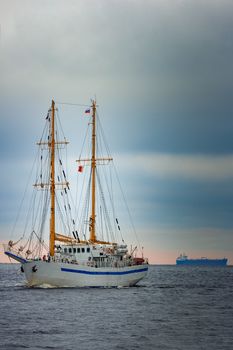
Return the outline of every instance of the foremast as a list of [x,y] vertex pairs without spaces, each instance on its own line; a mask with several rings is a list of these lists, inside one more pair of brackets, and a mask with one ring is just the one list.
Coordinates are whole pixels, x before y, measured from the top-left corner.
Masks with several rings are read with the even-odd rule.
[[[56,146],[64,144],[66,145],[69,143],[66,141],[60,141],[55,139],[55,103],[53,99],[50,110],[51,114],[51,125],[49,142],[47,144],[49,148],[50,152],[50,166],[51,164],[50,177],[49,185],[50,191],[50,224],[49,247],[49,253],[52,258],[55,252],[55,241],[59,241],[72,244],[72,243],[77,240],[65,235],[60,234],[56,233],[55,214],[55,193],[56,189],[55,176],[55,152]],[[68,187],[70,184],[66,181],[62,182],[56,184],[59,185]],[[44,187],[47,184],[40,184]],[[43,144],[42,142],[38,144]]]
[[92,183],[91,181],[92,191],[92,208],[90,222],[90,229],[91,227],[90,236],[90,241],[95,243],[96,239],[96,233],[95,229],[96,217],[96,170],[96,101],[92,101],[92,112],[93,110],[92,117],[92,150],[91,165]]
[[50,247],[49,245],[50,252],[50,256],[54,256],[55,244],[55,104],[54,100],[52,100],[51,111],[51,140],[49,144],[51,157],[51,166],[50,187],[50,194],[51,198],[50,209]]
[[[69,187],[69,183],[67,181],[58,183],[56,184],[55,179],[55,154],[56,146],[64,144],[66,145],[69,143],[66,141],[60,141],[55,139],[55,104],[54,100],[52,100],[50,112],[51,119],[51,123],[50,134],[49,139],[47,143],[39,142],[39,145],[47,144],[49,149],[50,157],[50,179],[48,184],[42,184],[38,185],[43,188],[48,186],[50,190],[50,224],[49,247],[49,253],[52,258],[55,252],[55,241],[59,241],[68,243],[72,243],[75,241],[77,241],[72,238],[61,234],[56,233],[55,214],[55,197],[56,185]],[[34,186],[38,186],[37,184]]]

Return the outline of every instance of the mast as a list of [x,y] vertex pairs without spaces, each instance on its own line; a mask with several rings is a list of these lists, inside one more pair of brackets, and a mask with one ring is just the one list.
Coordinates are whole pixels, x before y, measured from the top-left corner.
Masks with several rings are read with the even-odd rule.
[[[89,226],[90,230],[90,235],[89,240],[93,243],[109,244],[109,242],[105,241],[100,241],[97,239],[96,232],[96,170],[97,164],[105,164],[105,162],[108,162],[113,160],[112,158],[108,157],[104,157],[102,158],[96,157],[96,106],[96,101],[94,100],[93,99],[91,109],[92,107],[92,153],[91,158],[87,158],[83,159],[79,158],[77,161],[79,164],[81,161],[86,162],[91,166],[91,210]],[[102,163],[97,163],[100,162]]]
[[96,241],[96,237],[95,226],[96,220],[95,205],[96,199],[95,197],[96,193],[96,188],[95,190],[96,184],[96,101],[92,101],[92,112],[93,110],[92,119],[92,149],[91,168],[91,172],[92,178],[91,176],[92,192],[92,207],[91,216],[90,221],[91,219],[91,226],[90,224],[91,230],[90,235],[90,239],[91,243]]
[[51,107],[48,112],[50,117],[45,119],[49,119],[49,131],[48,140],[44,141],[41,141],[37,143],[40,147],[45,145],[48,146],[49,153],[50,169],[50,173],[48,182],[44,183],[42,181],[34,184],[35,187],[41,189],[46,189],[50,190],[50,218],[49,241],[49,252],[50,256],[54,256],[55,250],[55,241],[59,241],[73,244],[72,243],[77,240],[62,234],[56,234],[55,227],[55,194],[56,186],[60,186],[64,189],[69,188],[69,183],[66,178],[64,170],[63,169],[64,181],[63,181],[58,178],[58,182],[55,182],[55,153],[56,147],[59,148],[59,145],[67,145],[68,143],[64,137],[64,141],[55,140],[55,103],[52,99]]
[[55,235],[55,104],[54,100],[52,100],[51,111],[51,139],[49,143],[51,158],[51,166],[50,187],[51,204],[50,208],[51,215],[50,218],[50,256],[54,256]]

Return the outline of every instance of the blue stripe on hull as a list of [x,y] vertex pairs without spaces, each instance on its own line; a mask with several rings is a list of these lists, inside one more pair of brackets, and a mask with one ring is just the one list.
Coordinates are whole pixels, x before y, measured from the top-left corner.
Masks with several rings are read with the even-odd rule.
[[111,271],[113,272],[107,271],[94,271],[80,270],[76,270],[68,268],[61,268],[61,271],[64,272],[68,272],[84,274],[93,275],[123,275],[135,273],[142,272],[144,272],[148,270],[148,267],[145,268],[132,270],[126,271]]

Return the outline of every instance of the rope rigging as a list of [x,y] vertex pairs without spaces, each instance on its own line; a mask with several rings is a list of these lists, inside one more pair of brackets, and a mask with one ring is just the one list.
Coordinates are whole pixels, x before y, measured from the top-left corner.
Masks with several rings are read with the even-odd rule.
[[[50,250],[44,239],[45,233],[49,231],[48,217],[51,198],[55,201],[54,208],[56,219],[56,234],[66,235],[80,242],[80,239],[87,241],[90,231],[96,229],[97,243],[100,238],[104,242],[118,242],[117,235],[124,242],[118,219],[116,219],[116,209],[113,190],[115,182],[119,182],[118,183],[130,220],[135,235],[138,239],[131,215],[117,173],[114,163],[111,163],[109,167],[104,166],[111,162],[112,158],[100,120],[98,113],[96,113],[96,135],[92,132],[91,125],[95,123],[90,118],[86,130],[79,157],[78,162],[83,163],[84,173],[82,177],[77,176],[75,202],[72,197],[68,180],[69,176],[67,162],[67,141],[62,128],[58,110],[55,108],[54,118],[54,129],[52,126],[52,109],[49,109],[45,121],[36,156],[24,195],[23,201],[25,199],[27,190],[33,171],[35,171],[35,180],[33,195],[29,203],[29,207],[26,215],[26,221],[21,239],[23,243],[20,249],[27,249],[28,256],[34,254],[40,255],[43,250]],[[92,183],[92,170],[96,176],[96,202],[91,200],[93,193],[91,189]],[[93,134],[96,139],[96,160],[94,157],[92,151]],[[30,236],[25,242],[24,238],[30,224]],[[56,156],[52,166],[52,155],[51,144],[54,145],[53,150]],[[83,153],[93,156],[82,160]],[[92,203],[96,203],[96,212],[91,211],[92,207]],[[58,190],[55,194],[50,190],[53,186]],[[12,231],[13,232],[17,226],[18,215]],[[56,175],[56,179],[52,180],[52,176],[53,170]],[[37,167],[35,166],[37,158]],[[20,210],[23,205],[21,203]],[[93,242],[96,241],[93,237]]]

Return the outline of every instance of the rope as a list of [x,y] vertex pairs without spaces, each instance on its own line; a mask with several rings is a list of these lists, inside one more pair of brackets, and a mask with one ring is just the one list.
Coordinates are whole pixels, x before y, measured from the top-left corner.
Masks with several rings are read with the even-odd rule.
[[142,251],[142,248],[136,231],[132,218],[131,213],[128,206],[123,190],[117,173],[116,168],[114,162],[113,164],[114,168],[116,177],[121,193],[127,210],[129,217],[132,228],[138,244],[140,250]]
[[75,106],[86,107],[90,107],[90,105],[82,104],[73,103],[65,102],[56,102],[56,104],[65,105]]

